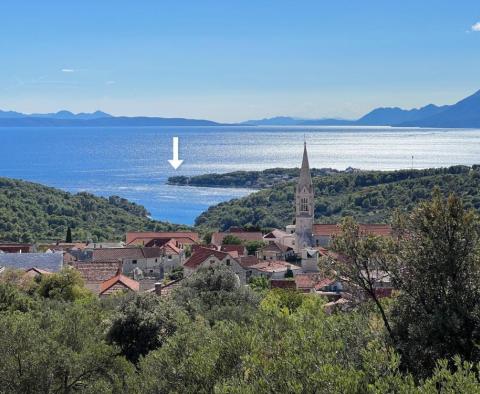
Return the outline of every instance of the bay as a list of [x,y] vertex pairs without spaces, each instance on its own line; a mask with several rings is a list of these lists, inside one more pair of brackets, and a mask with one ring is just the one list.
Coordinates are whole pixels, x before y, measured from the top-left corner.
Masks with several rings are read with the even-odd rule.
[[[461,164],[468,165],[480,163],[480,129],[431,129],[375,127],[265,127],[216,126],[212,127],[185,127],[51,128],[0,128],[0,176],[28,180],[74,192],[87,191],[100,196],[118,195],[143,205],[151,212],[153,218],[191,225],[199,214],[213,204],[247,195],[251,189],[200,188],[172,186],[166,184],[167,177],[174,175],[193,175],[216,172],[221,173],[240,170],[259,170],[276,167],[299,167],[304,139],[307,140],[311,167],[344,169],[348,167],[383,170],[438,167]],[[185,160],[183,165],[175,172],[166,161],[171,158],[172,136],[178,136],[180,140],[180,158]]]

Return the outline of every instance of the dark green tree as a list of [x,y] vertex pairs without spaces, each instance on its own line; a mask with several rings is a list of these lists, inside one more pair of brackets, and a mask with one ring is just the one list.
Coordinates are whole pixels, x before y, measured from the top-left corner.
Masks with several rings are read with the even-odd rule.
[[175,303],[189,314],[193,319],[197,316],[202,316],[212,323],[221,320],[247,321],[256,309],[260,297],[251,289],[241,284],[237,275],[228,267],[219,265],[202,268],[182,281],[180,286],[173,292],[172,296]]
[[130,295],[122,302],[109,330],[108,335],[109,341],[119,347],[126,358],[133,363],[137,363],[140,357],[146,355],[151,351],[160,347],[176,330],[184,318],[181,312],[173,305],[162,298],[150,293]]
[[72,268],[65,268],[60,272],[49,275],[43,275],[38,287],[37,292],[41,297],[51,299],[66,301],[74,301],[78,299],[93,297],[93,294],[88,289],[84,287],[84,282],[79,272]]
[[223,239],[222,244],[225,245],[238,245],[242,244],[242,243],[241,239],[240,239],[234,235],[230,234],[227,234]]
[[477,216],[472,210],[465,210],[461,200],[453,195],[446,200],[436,190],[432,201],[422,203],[398,225],[398,254],[402,267],[398,282],[400,293],[392,312],[392,327],[397,349],[401,352],[403,366],[419,377],[425,377],[432,373],[437,359],[453,360],[454,355],[459,355],[463,360],[476,362],[480,361],[480,288],[479,221]]
[[72,232],[70,227],[67,228],[66,238],[65,242],[68,243],[72,243]]
[[267,244],[263,241],[250,241],[245,243],[245,248],[246,248],[249,255],[255,255],[256,251],[264,247]]

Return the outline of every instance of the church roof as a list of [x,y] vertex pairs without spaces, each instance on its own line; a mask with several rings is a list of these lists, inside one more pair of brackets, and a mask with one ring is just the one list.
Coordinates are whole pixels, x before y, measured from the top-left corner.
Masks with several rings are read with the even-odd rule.
[[[359,227],[361,233],[364,234],[380,236],[388,236],[392,234],[392,229],[390,225],[386,224],[360,224]],[[319,236],[329,236],[329,237],[337,235],[341,233],[341,227],[336,224],[313,224],[313,231],[314,235]]]
[[298,186],[299,189],[304,186],[311,187],[312,183],[309,164],[306,142],[304,144],[304,150],[303,154],[302,165],[300,171],[300,175],[299,179]]

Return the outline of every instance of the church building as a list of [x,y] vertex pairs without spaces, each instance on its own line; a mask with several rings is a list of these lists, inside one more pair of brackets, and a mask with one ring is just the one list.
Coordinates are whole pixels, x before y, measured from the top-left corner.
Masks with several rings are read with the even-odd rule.
[[305,141],[304,148],[303,157],[299,180],[296,187],[295,199],[296,203],[295,237],[295,244],[297,253],[306,248],[314,246],[313,234],[314,214],[314,192],[312,180],[310,172],[306,143]]
[[[318,271],[318,267],[319,251],[328,247],[331,241],[332,237],[340,232],[340,228],[335,224],[314,224],[315,201],[314,200],[314,189],[310,171],[306,142],[304,146],[303,156],[299,179],[295,191],[295,226],[288,225],[286,229],[288,233],[294,235],[294,250],[298,257],[301,257],[302,263],[302,268],[304,272],[313,272]],[[380,236],[389,236],[391,233],[391,227],[386,224],[359,224],[362,233]]]

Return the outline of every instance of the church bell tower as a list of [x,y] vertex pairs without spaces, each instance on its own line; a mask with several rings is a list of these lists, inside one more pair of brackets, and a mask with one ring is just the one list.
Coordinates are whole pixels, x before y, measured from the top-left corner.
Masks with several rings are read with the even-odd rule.
[[296,201],[295,243],[295,248],[298,254],[303,249],[314,246],[313,234],[314,212],[314,191],[310,171],[307,150],[305,141],[304,148],[303,157],[299,180],[297,184],[295,197]]

